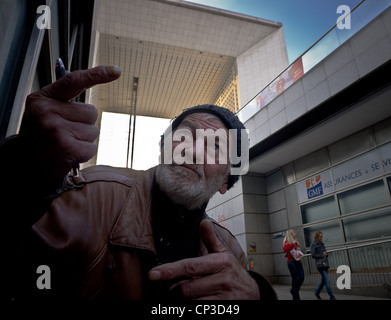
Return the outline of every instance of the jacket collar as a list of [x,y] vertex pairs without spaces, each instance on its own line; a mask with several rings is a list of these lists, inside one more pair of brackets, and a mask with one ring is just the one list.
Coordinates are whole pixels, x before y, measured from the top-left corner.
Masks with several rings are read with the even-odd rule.
[[141,171],[135,174],[138,175],[136,184],[132,188],[110,236],[110,243],[116,245],[129,247],[148,250],[156,254],[152,230],[151,206],[152,202],[152,194],[153,184],[156,167],[155,167],[145,171]]

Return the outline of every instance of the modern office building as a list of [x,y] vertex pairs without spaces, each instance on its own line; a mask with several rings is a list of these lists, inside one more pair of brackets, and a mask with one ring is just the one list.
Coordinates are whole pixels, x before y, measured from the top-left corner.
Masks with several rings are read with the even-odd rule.
[[[370,3],[364,3],[352,13],[352,19],[363,22],[360,30],[341,30],[336,26],[300,58],[304,74],[294,80],[286,90],[273,96],[268,103],[262,104],[263,98],[268,97],[270,88],[278,87],[279,76],[256,97],[240,110],[239,114],[250,131],[250,172],[241,179],[241,184],[224,196],[216,196],[209,205],[209,214],[226,226],[239,238],[248,255],[249,265],[269,277],[273,282],[289,284],[291,280],[282,246],[286,229],[295,229],[302,249],[308,253],[315,232],[319,230],[324,233],[324,241],[330,253],[332,285],[336,286],[338,266],[348,265],[351,273],[351,289],[345,292],[365,292],[380,296],[390,296],[391,200],[390,196],[391,184],[391,99],[390,78],[388,74],[391,70],[391,10],[389,1],[384,1],[373,13],[365,7]],[[320,279],[311,257],[304,257],[303,262],[307,279],[303,285],[315,286]],[[294,68],[293,64],[282,72],[281,77]],[[314,64],[314,55],[319,57]]]
[[[0,92],[0,139],[18,132],[27,94],[55,80],[54,72],[55,58],[62,57],[68,70],[83,69],[102,64],[119,65],[123,71],[120,81],[90,89],[78,99],[95,104],[99,110],[98,126],[103,112],[159,117],[171,119],[185,108],[204,103],[215,103],[236,111],[250,132],[250,169],[226,195],[215,195],[207,206],[208,214],[230,230],[238,239],[247,254],[250,268],[263,274],[274,283],[290,283],[290,277],[281,243],[287,229],[295,229],[303,250],[308,252],[315,230],[323,231],[325,244],[330,251],[332,281],[335,285],[337,266],[346,265],[351,269],[352,293],[364,288],[379,296],[387,296],[391,283],[391,89],[391,0],[363,1],[351,14],[351,26],[336,25],[292,64],[288,63],[282,24],[237,13],[177,0],[92,0],[80,1],[52,0],[42,7],[40,1],[14,1],[0,0],[1,13]],[[306,286],[313,286],[312,278],[317,276],[311,257],[302,258],[306,274]],[[95,158],[86,165],[94,164]]]

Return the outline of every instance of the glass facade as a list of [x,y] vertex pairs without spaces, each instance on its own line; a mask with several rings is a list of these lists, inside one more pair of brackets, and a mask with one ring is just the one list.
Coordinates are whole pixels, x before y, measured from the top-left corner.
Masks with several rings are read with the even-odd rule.
[[334,197],[328,197],[315,202],[313,202],[306,205],[302,206],[301,211],[302,209],[302,218],[304,224],[309,223],[315,222],[331,218],[337,217],[338,213],[337,207],[335,206],[335,202]]
[[0,1],[0,53],[0,129],[0,140],[5,138],[15,96],[19,78],[21,71],[21,62],[24,58],[25,50],[22,50],[31,28],[28,23],[27,18],[28,5],[26,1],[19,0],[15,1]]
[[380,180],[348,191],[342,193],[338,195],[338,202],[341,214],[344,215],[363,211],[368,210],[387,205],[390,201],[385,188],[383,180]]
[[315,232],[319,230],[323,232],[325,246],[341,245],[358,241],[373,240],[387,237],[391,237],[391,201],[390,196],[391,182],[391,176],[386,179],[381,179],[336,194],[319,200],[304,204],[300,208],[303,225],[305,242],[307,248],[311,246]]

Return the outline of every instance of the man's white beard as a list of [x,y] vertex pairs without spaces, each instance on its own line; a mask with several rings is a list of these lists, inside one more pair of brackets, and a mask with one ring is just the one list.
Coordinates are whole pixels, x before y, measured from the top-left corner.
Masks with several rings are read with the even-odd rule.
[[[220,188],[224,181],[225,177],[224,175],[218,176],[214,179],[208,182],[206,180],[202,165],[187,165],[188,169],[182,166],[173,164],[171,165],[160,164],[157,168],[156,174],[156,178],[161,190],[166,193],[169,198],[174,202],[190,210],[199,208],[209,200]],[[193,172],[188,168],[195,170],[197,173]]]

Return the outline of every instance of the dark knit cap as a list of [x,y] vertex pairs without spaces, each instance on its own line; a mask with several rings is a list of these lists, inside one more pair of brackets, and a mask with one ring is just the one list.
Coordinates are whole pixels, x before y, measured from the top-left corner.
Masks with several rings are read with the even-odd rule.
[[[228,109],[219,106],[208,104],[196,106],[183,110],[183,112],[173,120],[172,125],[173,132],[187,116],[194,113],[207,113],[212,114],[218,117],[225,125],[229,129],[236,129],[237,137],[237,152],[236,154],[239,158],[242,154],[241,145],[241,139],[249,139],[246,131],[243,131],[246,135],[242,137],[242,129],[246,129],[246,128],[236,115]],[[237,175],[229,175],[228,180],[228,190],[238,181],[239,176]],[[241,163],[237,163],[239,164],[231,165],[234,167],[240,167]],[[245,145],[248,146],[248,144]]]

